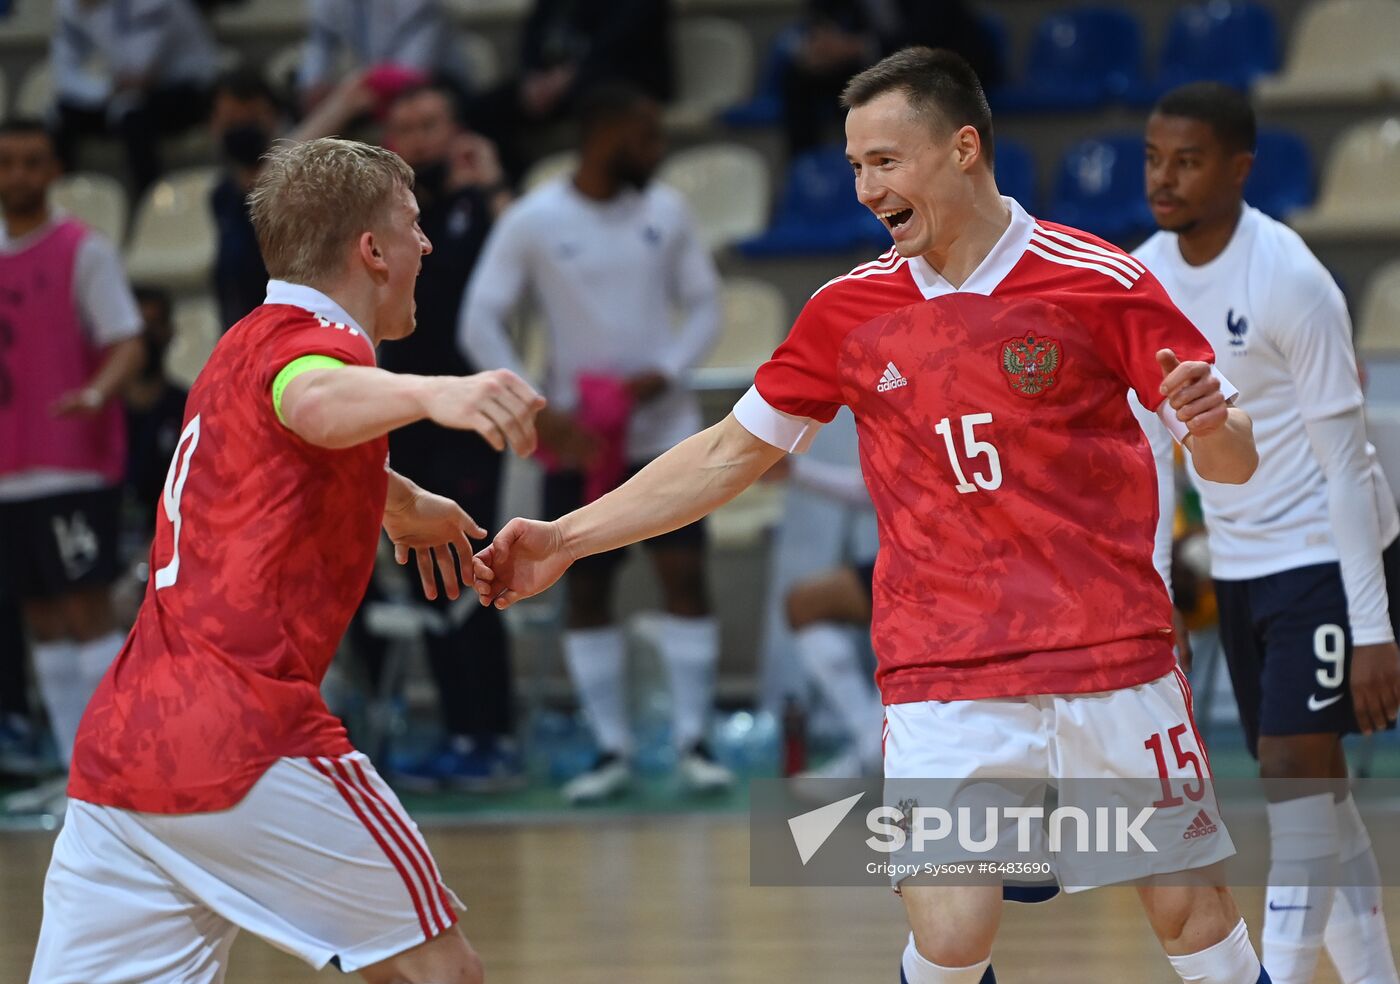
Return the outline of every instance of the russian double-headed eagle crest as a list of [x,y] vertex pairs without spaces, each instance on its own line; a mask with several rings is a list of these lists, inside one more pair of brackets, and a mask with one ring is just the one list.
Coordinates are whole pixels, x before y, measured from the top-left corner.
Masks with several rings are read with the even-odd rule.
[[1025,397],[1037,397],[1055,385],[1057,372],[1061,362],[1061,347],[1058,341],[1028,332],[1025,336],[1011,339],[1004,343],[1002,350],[1001,365],[1008,378],[1009,384],[1014,391]]

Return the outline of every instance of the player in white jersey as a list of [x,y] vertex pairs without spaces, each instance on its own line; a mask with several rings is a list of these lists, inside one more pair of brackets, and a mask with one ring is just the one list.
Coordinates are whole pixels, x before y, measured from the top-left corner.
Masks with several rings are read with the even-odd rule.
[[[611,84],[595,88],[580,108],[580,162],[577,170],[528,194],[500,217],[485,245],[463,305],[460,338],[476,365],[527,372],[509,337],[507,321],[528,291],[539,306],[548,332],[549,366],[543,387],[554,408],[542,421],[541,444],[554,458],[544,479],[544,509],[554,519],[607,491],[658,455],[701,429],[699,401],[686,384],[686,373],[703,359],[717,336],[721,311],[718,275],[679,192],[651,180],[665,150],[660,107],[640,91]],[[733,776],[713,759],[704,741],[719,650],[719,626],[710,609],[704,569],[704,526],[695,522],[650,543],[666,612],[648,623],[670,680],[679,776],[686,787],[699,792],[727,787]],[[625,706],[625,635],[613,616],[613,589],[622,554],[614,550],[585,561],[570,576],[564,658],[601,752],[594,766],[564,786],[564,797],[576,803],[607,798],[628,785],[633,744]]]
[[[1323,943],[1346,984],[1395,984],[1397,978],[1382,916],[1376,859],[1347,785],[1341,734],[1386,729],[1400,708],[1400,653],[1390,599],[1400,583],[1400,523],[1393,495],[1366,439],[1363,404],[1345,300],[1333,280],[1295,232],[1243,202],[1243,188],[1253,162],[1256,121],[1246,98],[1221,84],[1197,83],[1168,92],[1153,109],[1146,133],[1146,191],[1160,230],[1135,252],[1212,345],[1254,423],[1261,464],[1250,482],[1232,487],[1191,477],[1201,496],[1221,617],[1221,636],[1249,746],[1264,778],[1341,780],[1314,796],[1295,786],[1270,792],[1271,866],[1263,935],[1265,963],[1278,984],[1311,982]],[[1160,538],[1169,537],[1170,508],[1162,510]]]

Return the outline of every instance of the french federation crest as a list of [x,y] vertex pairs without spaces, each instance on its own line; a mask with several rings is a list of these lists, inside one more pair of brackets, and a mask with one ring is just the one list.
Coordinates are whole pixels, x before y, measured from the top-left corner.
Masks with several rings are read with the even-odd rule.
[[1037,397],[1053,386],[1061,363],[1061,347],[1058,341],[1029,332],[1023,337],[1010,339],[1003,345],[1001,363],[1009,384],[1014,391],[1025,397]]

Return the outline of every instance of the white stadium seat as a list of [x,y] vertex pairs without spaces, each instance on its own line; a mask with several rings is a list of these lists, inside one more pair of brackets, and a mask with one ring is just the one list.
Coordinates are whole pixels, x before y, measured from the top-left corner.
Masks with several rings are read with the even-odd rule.
[[1306,237],[1386,238],[1400,234],[1400,116],[1358,124],[1346,130],[1333,146],[1322,177],[1322,188],[1317,203],[1311,208],[1292,215],[1288,222]]
[[14,115],[18,117],[44,118],[53,104],[53,88],[52,77],[47,57],[30,68],[23,77],[16,94],[14,105]]
[[165,370],[168,377],[187,389],[201,370],[222,334],[217,307],[213,299],[206,296],[194,296],[175,302],[172,318],[174,329],[172,340],[166,354]]
[[1389,263],[1371,276],[1361,305],[1357,336],[1359,352],[1368,356],[1384,353],[1392,357],[1400,357],[1400,259]]
[[1400,3],[1395,0],[1316,0],[1301,13],[1290,41],[1286,65],[1280,74],[1257,81],[1254,93],[1264,105],[1371,101],[1400,96]]
[[50,188],[50,200],[53,205],[74,216],[103,234],[117,246],[121,246],[125,237],[128,215],[127,194],[120,182],[106,174],[81,172],[63,176]]
[[13,0],[9,14],[0,20],[0,46],[25,47],[45,42],[52,36],[55,21],[54,0]]
[[752,94],[755,58],[751,36],[743,26],[728,19],[706,17],[681,20],[676,31],[677,89],[674,100],[665,113],[666,123],[673,128],[696,129],[703,127],[720,111],[747,100]]
[[176,291],[185,291],[207,287],[215,256],[216,232],[208,196],[220,173],[217,168],[192,168],[171,173],[150,187],[138,206],[133,221],[133,231],[126,255],[128,272],[133,282],[155,284]]
[[458,33],[457,44],[466,63],[471,83],[478,90],[488,88],[499,82],[502,76],[502,68],[499,54],[495,46],[487,37],[473,31],[463,31]]
[[769,170],[766,161],[758,151],[740,144],[716,143],[686,149],[671,156],[662,166],[657,179],[676,188],[685,196],[699,228],[702,239],[710,249],[717,250],[757,234],[767,227],[771,195]]
[[786,305],[782,292],[769,282],[752,277],[732,277],[725,280],[723,287],[724,315],[719,339],[702,366],[692,371],[691,384],[696,389],[745,389],[751,384],[756,370],[782,341],[788,328]]

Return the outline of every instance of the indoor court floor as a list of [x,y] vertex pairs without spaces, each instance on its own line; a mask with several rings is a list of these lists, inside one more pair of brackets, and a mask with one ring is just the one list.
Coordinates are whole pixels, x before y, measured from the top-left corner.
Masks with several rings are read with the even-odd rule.
[[[753,888],[749,886],[747,817],[728,816],[603,817],[509,825],[426,826],[425,832],[447,882],[469,907],[461,923],[483,957],[491,984],[895,984],[905,933],[900,903],[884,889]],[[1172,984],[1178,980],[1160,954],[1130,889],[1102,889],[1036,906],[1008,905],[994,956],[1001,984],[1083,984],[1089,982]],[[0,832],[0,983],[25,981],[40,921],[42,882],[54,835],[36,832]],[[330,968],[319,974],[245,933],[236,944],[228,984],[285,984],[349,979]],[[1244,889],[1237,894],[1256,939],[1264,900],[1262,889]],[[1385,894],[1396,936],[1400,938],[1400,888]],[[1336,984],[1328,966],[1318,973],[1317,984]]]

